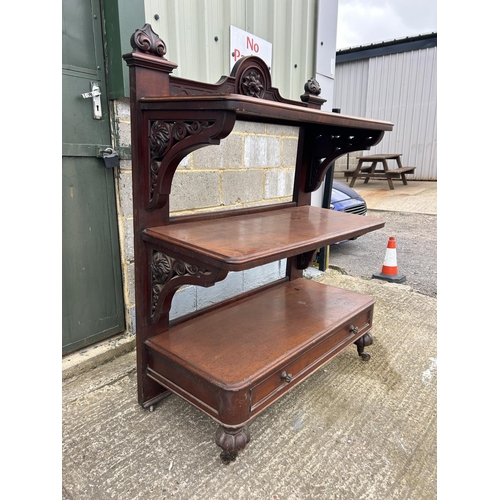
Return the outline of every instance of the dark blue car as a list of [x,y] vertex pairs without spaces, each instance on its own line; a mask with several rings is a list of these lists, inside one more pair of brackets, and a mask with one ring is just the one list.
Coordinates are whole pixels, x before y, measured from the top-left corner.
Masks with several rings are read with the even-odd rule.
[[367,209],[365,200],[353,189],[341,182],[333,180],[330,208],[337,211],[361,215],[366,215]]

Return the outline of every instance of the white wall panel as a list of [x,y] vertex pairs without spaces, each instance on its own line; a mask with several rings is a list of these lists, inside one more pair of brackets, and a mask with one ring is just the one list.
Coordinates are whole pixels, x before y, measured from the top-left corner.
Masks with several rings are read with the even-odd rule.
[[[305,82],[314,75],[314,67],[316,16],[317,0],[145,0],[145,18],[167,45],[167,58],[180,66],[173,74],[181,77],[213,83],[217,82],[221,76],[230,74],[229,58],[230,54],[230,24],[270,42],[273,46],[273,63],[271,71],[273,85],[278,88],[284,97],[299,100]],[[159,16],[159,20],[155,20],[155,14]]]

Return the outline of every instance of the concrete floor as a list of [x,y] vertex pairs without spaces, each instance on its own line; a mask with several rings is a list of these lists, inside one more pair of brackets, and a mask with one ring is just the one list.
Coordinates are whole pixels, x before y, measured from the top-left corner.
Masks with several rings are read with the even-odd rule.
[[[405,186],[401,181],[393,180],[394,190],[390,190],[387,181],[376,179],[371,179],[366,185],[363,180],[357,180],[352,188],[356,191],[364,198],[370,210],[378,210],[404,212],[427,214],[437,214],[437,182],[433,181],[409,181]],[[342,179],[335,179],[346,184],[348,184]]]
[[216,423],[175,395],[162,401],[153,412],[143,410],[136,402],[135,359],[133,351],[63,383],[63,499],[184,499],[188,500],[265,499],[303,500],[310,499],[338,499],[423,500],[436,498],[436,378],[437,372],[436,339],[436,299],[413,292],[407,286],[351,277],[329,270],[315,280],[374,296],[376,300],[373,333],[375,343],[366,350],[373,356],[367,363],[359,360],[355,347],[342,353],[254,420],[250,428],[252,440],[233,463],[224,466],[214,443]]

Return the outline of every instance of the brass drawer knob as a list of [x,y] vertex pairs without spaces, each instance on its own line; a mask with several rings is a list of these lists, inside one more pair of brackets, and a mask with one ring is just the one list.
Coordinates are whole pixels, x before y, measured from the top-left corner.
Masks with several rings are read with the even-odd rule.
[[283,371],[281,375],[281,379],[285,380],[288,383],[290,383],[292,379],[292,375],[291,374],[287,374],[286,371]]

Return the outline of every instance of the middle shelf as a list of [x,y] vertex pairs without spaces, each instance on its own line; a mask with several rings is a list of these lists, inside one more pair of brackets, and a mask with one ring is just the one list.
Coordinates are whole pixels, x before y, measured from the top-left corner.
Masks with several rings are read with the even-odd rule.
[[210,219],[149,228],[143,231],[142,238],[154,246],[175,252],[221,269],[232,271],[245,270],[277,260],[316,250],[324,246],[356,237],[383,227],[385,223],[378,218],[351,214],[310,206],[284,208],[260,213],[222,217],[218,214]]

